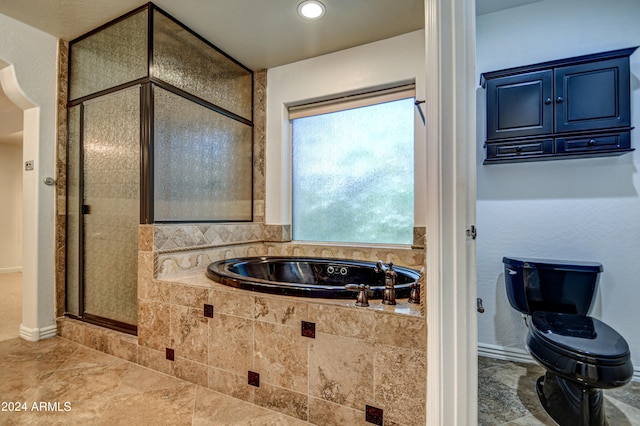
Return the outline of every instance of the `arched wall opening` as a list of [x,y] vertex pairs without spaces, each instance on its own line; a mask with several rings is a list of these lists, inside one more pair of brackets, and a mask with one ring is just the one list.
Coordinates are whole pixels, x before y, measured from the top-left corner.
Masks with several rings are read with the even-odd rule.
[[38,113],[38,107],[24,94],[17,80],[14,66],[0,60],[0,85],[9,100],[19,109],[23,111],[23,125],[22,162],[23,166],[22,187],[22,223],[21,228],[22,252],[21,257],[22,277],[22,317],[19,332],[20,336],[28,340],[37,340],[29,330],[35,328],[37,324],[37,281],[34,267],[37,263],[37,256],[32,244],[37,240],[37,225],[34,229],[34,211],[37,204],[37,194],[34,190],[32,177],[34,170],[26,170],[25,161],[34,161],[27,158],[31,152],[37,151],[37,136],[39,132]]
[[[0,83],[7,96],[23,113],[22,185],[23,189],[22,240],[23,244],[22,255],[22,320],[19,332],[20,337],[33,341],[56,335],[55,262],[55,187],[44,185],[43,178],[56,176],[57,100],[57,87],[58,41],[56,37],[0,13]],[[24,171],[25,160],[33,160],[33,171]]]
[[0,300],[0,341],[17,337],[22,319],[22,192],[23,110],[19,108],[9,99],[0,85],[0,183],[0,199],[4,203],[0,211],[0,286],[2,290],[2,296]]

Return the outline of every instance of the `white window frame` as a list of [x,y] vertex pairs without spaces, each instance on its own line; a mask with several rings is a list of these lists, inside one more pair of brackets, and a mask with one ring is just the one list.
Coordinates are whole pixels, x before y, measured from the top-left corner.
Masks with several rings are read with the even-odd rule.
[[[356,109],[362,107],[367,107],[400,100],[411,99],[415,100],[416,96],[415,83],[400,85],[378,90],[366,91],[365,92],[308,103],[289,106],[288,111],[289,123],[290,129],[295,119],[317,116],[332,113]],[[359,241],[351,241],[346,243],[351,244],[397,245],[406,246],[413,245],[413,240],[403,244],[385,242],[378,242],[374,243]],[[414,170],[416,161],[415,138],[415,123],[414,121],[413,132],[413,143],[412,158]],[[411,229],[407,231],[413,236],[416,225],[415,206],[412,212],[412,220]],[[346,242],[339,242],[328,240],[313,240],[314,243],[334,243],[341,244]],[[413,192],[412,197],[415,205],[416,198],[415,171],[413,179]],[[291,139],[291,146],[293,146],[293,137],[290,131]],[[291,202],[291,208],[293,211],[293,196]],[[292,157],[292,170],[294,160]],[[292,222],[292,235],[294,231]]]
[[409,98],[415,98],[416,95],[415,84],[412,83],[380,90],[375,90],[353,95],[339,97],[305,104],[288,106],[289,120],[347,110]]

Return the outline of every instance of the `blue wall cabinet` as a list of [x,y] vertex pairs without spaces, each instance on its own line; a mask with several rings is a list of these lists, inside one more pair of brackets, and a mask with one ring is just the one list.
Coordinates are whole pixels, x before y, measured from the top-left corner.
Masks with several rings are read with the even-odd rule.
[[630,48],[484,73],[481,77],[481,84],[486,90],[487,139],[485,143],[486,157],[484,164],[544,160],[624,154],[633,150],[630,146],[630,87],[629,57],[637,48]]

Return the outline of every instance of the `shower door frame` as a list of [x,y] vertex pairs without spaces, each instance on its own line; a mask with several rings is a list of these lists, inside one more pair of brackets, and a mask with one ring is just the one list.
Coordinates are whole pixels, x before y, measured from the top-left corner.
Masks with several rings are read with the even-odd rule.
[[[140,224],[144,225],[156,223],[154,216],[154,172],[153,155],[154,133],[154,106],[153,93],[154,87],[162,88],[206,108],[253,128],[255,86],[254,72],[181,23],[165,11],[150,2],[113,20],[71,41],[69,45],[68,75],[71,76],[71,49],[73,44],[99,32],[106,28],[145,10],[148,12],[147,20],[147,58],[148,70],[146,76],[72,100],[69,89],[67,95],[67,115],[70,108],[76,106],[80,108],[79,145],[80,143],[78,184],[80,191],[78,217],[79,224],[78,231],[79,236],[78,259],[78,314],[69,313],[67,300],[69,283],[65,274],[65,316],[135,335],[137,331],[137,326],[85,313],[84,258],[84,223],[82,211],[83,205],[82,190],[84,186],[84,160],[82,151],[84,127],[84,102],[140,85]],[[191,94],[153,76],[153,66],[154,12],[156,11],[163,15],[219,53],[245,70],[251,77],[251,119],[247,119],[220,106]],[[254,222],[254,171],[252,165],[251,170],[251,219],[163,221],[159,223],[195,223],[200,222],[209,223]],[[252,131],[251,138],[251,163],[254,164],[254,136]],[[67,140],[67,158],[69,158],[69,144]],[[66,199],[67,207],[69,200],[68,195]],[[68,177],[68,160],[66,173]]]
[[[78,213],[78,285],[78,315],[74,314],[65,309],[65,316],[131,334],[137,334],[137,326],[112,319],[90,314],[85,311],[85,224],[84,215],[89,213],[85,208],[84,190],[85,186],[84,160],[85,102],[139,86],[140,96],[140,193],[139,201],[140,205],[140,225],[149,223],[151,203],[149,193],[152,189],[152,179],[149,174],[152,169],[150,150],[152,129],[150,123],[150,89],[151,83],[145,79],[140,79],[105,91],[69,102],[68,108],[75,106],[79,107],[79,119],[78,140],[79,144],[78,161],[78,184],[79,192],[77,209]],[[67,158],[69,158],[69,143],[67,143]],[[69,200],[67,196],[66,200],[68,212]],[[65,282],[68,294],[69,283]],[[67,161],[67,177],[69,165]]]

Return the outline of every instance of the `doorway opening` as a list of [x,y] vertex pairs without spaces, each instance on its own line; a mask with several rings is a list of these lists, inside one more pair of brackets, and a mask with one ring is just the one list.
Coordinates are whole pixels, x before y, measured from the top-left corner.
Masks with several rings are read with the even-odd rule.
[[0,300],[0,340],[5,340],[19,336],[22,313],[22,229],[23,195],[22,174],[23,152],[23,110],[17,106],[7,95],[0,84],[0,183],[0,198],[5,203],[5,207],[0,210],[0,290],[3,296]]

